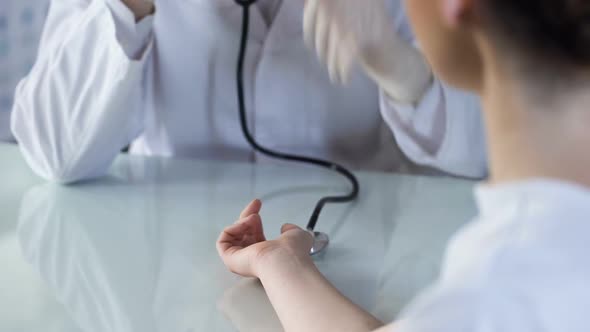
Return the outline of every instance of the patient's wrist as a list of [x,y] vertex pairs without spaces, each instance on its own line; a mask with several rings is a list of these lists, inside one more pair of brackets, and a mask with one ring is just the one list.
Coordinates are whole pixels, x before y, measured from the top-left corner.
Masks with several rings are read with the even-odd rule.
[[257,261],[256,272],[257,276],[262,280],[275,278],[293,274],[294,275],[303,272],[316,269],[312,259],[309,255],[299,255],[288,250],[279,249],[260,258],[258,262]]

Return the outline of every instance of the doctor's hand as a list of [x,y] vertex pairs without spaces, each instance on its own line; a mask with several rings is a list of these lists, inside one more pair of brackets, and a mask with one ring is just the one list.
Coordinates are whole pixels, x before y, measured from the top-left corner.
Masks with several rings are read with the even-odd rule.
[[306,43],[317,52],[319,57],[329,69],[330,76],[333,82],[347,83],[352,67],[356,64],[360,64],[371,78],[393,99],[400,102],[411,103],[418,101],[429,87],[432,79],[430,68],[421,54],[415,47],[398,35],[384,0],[305,0],[304,21],[304,32]]
[[305,264],[313,264],[309,254],[311,248],[313,244],[313,238],[310,233],[294,225],[287,224],[282,227],[280,237],[274,240],[267,240],[264,235],[261,218],[259,214],[262,204],[259,200],[255,200],[244,209],[236,223],[224,229],[217,241],[217,249],[220,257],[228,269],[234,273],[247,277],[260,277],[263,267],[272,269],[278,264],[291,264],[295,262]]
[[134,14],[136,21],[137,22],[141,21],[145,17],[153,14],[155,10],[154,0],[121,0]]

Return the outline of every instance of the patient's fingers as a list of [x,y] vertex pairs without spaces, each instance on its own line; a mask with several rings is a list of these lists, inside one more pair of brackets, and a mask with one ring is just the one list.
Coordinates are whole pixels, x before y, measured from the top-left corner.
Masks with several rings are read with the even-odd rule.
[[240,215],[240,219],[245,218],[253,214],[257,214],[259,213],[262,206],[262,202],[258,199],[256,199],[250,203],[241,213]]
[[244,223],[237,223],[232,225],[225,228],[220,235],[218,239],[216,244],[219,254],[222,255],[228,251],[231,248],[238,246],[239,243],[241,243],[241,239],[247,230],[248,225]]

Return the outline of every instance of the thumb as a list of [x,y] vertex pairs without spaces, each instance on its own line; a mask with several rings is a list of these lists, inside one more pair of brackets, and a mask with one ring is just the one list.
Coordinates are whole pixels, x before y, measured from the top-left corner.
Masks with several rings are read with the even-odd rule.
[[313,246],[314,238],[311,232],[306,231],[298,226],[291,224],[284,224],[281,229],[281,234],[287,238],[295,241],[301,244],[308,250]]
[[294,230],[299,230],[303,231],[299,226],[292,224],[284,224],[281,228],[281,234],[283,234],[289,231]]

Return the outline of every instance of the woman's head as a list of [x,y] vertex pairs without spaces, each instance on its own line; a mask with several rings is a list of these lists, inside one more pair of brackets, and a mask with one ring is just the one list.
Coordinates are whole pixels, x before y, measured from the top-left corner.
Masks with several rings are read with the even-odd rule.
[[406,4],[415,29],[426,55],[434,68],[442,78],[457,86],[474,90],[480,90],[486,63],[493,61],[522,76],[534,76],[535,80],[551,79],[552,75],[577,75],[588,72],[590,65],[590,0],[406,0]]

